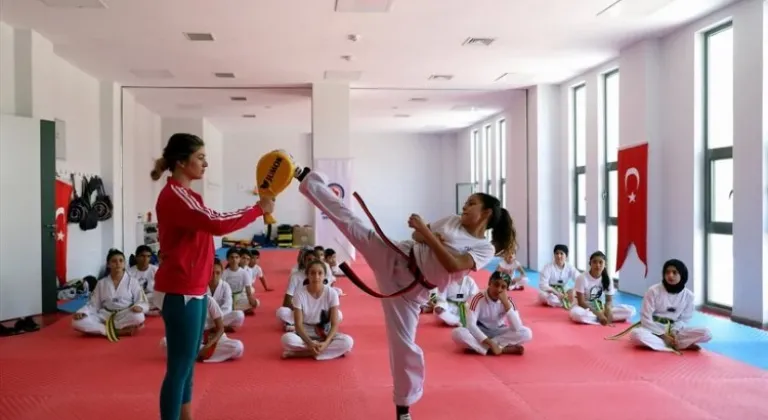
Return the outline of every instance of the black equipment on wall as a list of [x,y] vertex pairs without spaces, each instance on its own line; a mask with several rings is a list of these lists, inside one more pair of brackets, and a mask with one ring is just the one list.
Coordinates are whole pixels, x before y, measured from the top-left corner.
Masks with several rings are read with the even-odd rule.
[[[70,175],[72,186],[72,198],[69,205],[68,218],[68,223],[81,223],[86,217],[88,213],[88,205],[86,199],[82,196],[78,196],[77,191],[74,174]],[[81,190],[81,195],[85,192]]]
[[89,179],[87,177],[83,177],[82,181],[83,191],[81,191],[82,196],[86,201],[88,211],[85,218],[78,223],[82,231],[94,230],[98,225],[99,217],[98,211],[94,207],[92,198],[95,191],[96,184],[93,182],[93,178]]
[[113,205],[110,196],[106,194],[105,188],[102,179],[96,176],[91,179],[90,183],[94,184],[95,188],[94,190],[97,194],[94,202],[93,203],[93,207],[96,211],[98,215],[98,221],[102,222],[110,219],[112,215]]

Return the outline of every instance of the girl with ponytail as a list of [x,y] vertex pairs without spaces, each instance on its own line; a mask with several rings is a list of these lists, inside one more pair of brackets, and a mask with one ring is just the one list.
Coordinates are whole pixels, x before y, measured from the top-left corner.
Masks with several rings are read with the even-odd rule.
[[590,257],[589,263],[590,267],[588,271],[581,274],[576,278],[574,290],[575,290],[577,305],[570,310],[570,319],[575,322],[585,324],[613,325],[613,321],[624,322],[635,315],[636,310],[632,306],[620,304],[613,305],[613,297],[616,292],[613,282],[606,268],[606,255],[600,251],[596,251]]
[[166,170],[171,173],[158,197],[156,205],[160,247],[163,253],[163,261],[155,276],[154,305],[161,311],[164,322],[167,347],[167,367],[160,394],[160,420],[190,420],[194,365],[197,357],[207,314],[206,290],[213,271],[214,253],[213,236],[222,236],[247,226],[265,213],[272,213],[274,205],[272,199],[262,199],[256,204],[233,212],[221,213],[206,207],[201,196],[190,187],[192,181],[202,179],[208,165],[203,141],[200,137],[190,134],[179,133],[172,135],[150,174],[153,180],[159,180]]
[[[296,176],[300,182],[299,191],[327,216],[371,267],[381,293],[376,292],[366,286],[345,263],[339,266],[350,279],[373,296],[380,298],[383,308],[391,360],[390,366],[394,384],[394,399],[397,420],[412,420],[408,407],[419,401],[423,394],[425,369],[423,352],[415,341],[421,307],[428,302],[431,288],[445,289],[452,282],[460,281],[470,272],[482,269],[497,255],[513,251],[517,248],[515,226],[509,214],[497,198],[481,192],[469,197],[463,207],[461,215],[450,215],[429,225],[417,214],[410,215],[408,225],[414,230],[411,241],[391,242],[360,219],[328,186],[328,179],[323,175],[308,168],[298,169]],[[491,240],[486,239],[487,230],[491,230]]]

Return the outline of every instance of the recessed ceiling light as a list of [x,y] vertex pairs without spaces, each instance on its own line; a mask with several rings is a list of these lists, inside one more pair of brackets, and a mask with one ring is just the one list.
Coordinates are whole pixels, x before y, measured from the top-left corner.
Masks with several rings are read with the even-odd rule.
[[230,98],[232,102],[233,101],[247,101],[247,98],[243,96],[235,96]]
[[242,117],[245,118],[256,118],[255,114],[243,114]]
[[201,41],[214,41],[214,36],[210,33],[203,33],[185,32],[184,35],[189,41],[194,41],[192,42]]
[[433,80],[448,81],[452,80],[453,76],[454,75],[446,75],[434,74],[430,76],[429,75],[429,80]]
[[325,71],[324,78],[325,80],[344,81],[356,81],[360,79],[362,75],[362,71],[344,71],[331,70]]
[[107,6],[103,0],[41,0],[42,3],[49,7],[54,8],[68,8],[91,9],[106,9]]
[[490,46],[494,41],[495,43],[495,38],[481,38],[469,37],[461,44],[464,46]]
[[235,78],[235,74],[230,72],[217,72],[213,74],[216,76],[214,77],[221,78]]
[[505,73],[501,75],[496,79],[495,78],[495,82],[497,82],[510,81],[508,80],[512,78],[512,76],[518,75],[515,73]]
[[199,110],[203,108],[202,104],[179,104],[178,103],[177,108],[181,110]]
[[335,11],[338,12],[374,13],[382,13],[389,12],[394,0],[336,0],[335,5]]
[[428,101],[428,98],[422,97],[416,97],[408,99],[410,100],[408,101],[412,102],[424,102]]
[[410,115],[408,114],[395,114],[394,117],[397,118],[410,118]]
[[133,69],[129,71],[136,77],[143,79],[169,79],[174,77],[170,71],[163,69]]

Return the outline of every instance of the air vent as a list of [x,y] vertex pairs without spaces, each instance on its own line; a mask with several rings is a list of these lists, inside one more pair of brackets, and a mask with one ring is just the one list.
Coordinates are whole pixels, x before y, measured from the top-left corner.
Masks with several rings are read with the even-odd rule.
[[162,69],[134,69],[129,71],[136,77],[142,79],[169,79],[174,77],[170,71]]
[[235,74],[230,72],[216,72],[214,74],[216,78],[235,78]]
[[49,7],[54,8],[68,8],[91,9],[107,9],[107,6],[104,0],[40,0],[43,4]]
[[427,98],[423,97],[413,97],[415,98],[410,98],[409,102],[427,102],[428,100]]
[[408,114],[395,114],[394,117],[397,118],[410,118],[410,115]]
[[436,75],[431,75],[428,80],[445,81],[449,81],[453,79],[453,75],[444,75],[434,74]]
[[256,118],[256,115],[254,114],[243,114],[242,116],[243,118],[247,118],[251,119]]
[[465,46],[489,46],[496,41],[495,40],[494,38],[479,38],[469,37],[464,41],[462,45]]
[[237,101],[241,102],[243,101],[247,101],[247,98],[242,96],[236,96],[234,97],[230,97],[231,101]]
[[214,36],[210,33],[201,33],[185,32],[184,35],[189,41],[197,42],[200,41],[214,41]]

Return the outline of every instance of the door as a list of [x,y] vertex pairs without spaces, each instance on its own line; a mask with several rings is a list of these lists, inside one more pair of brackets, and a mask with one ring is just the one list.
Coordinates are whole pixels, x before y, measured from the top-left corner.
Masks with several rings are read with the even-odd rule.
[[42,273],[41,277],[42,309],[43,315],[57,312],[57,300],[56,255],[55,251],[56,243],[55,221],[56,216],[55,199],[56,167],[56,138],[54,121],[40,120],[40,176],[41,224],[42,228],[41,235],[41,267]]
[[41,263],[43,229],[41,225],[41,135],[41,125],[39,120],[0,114],[0,204],[0,276],[0,321],[42,313],[42,270]]

